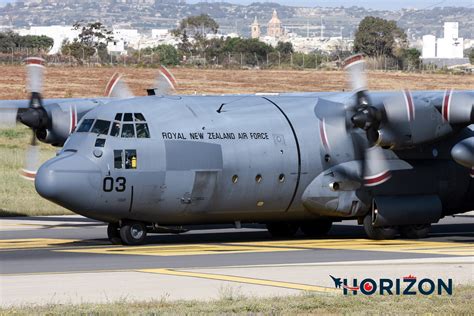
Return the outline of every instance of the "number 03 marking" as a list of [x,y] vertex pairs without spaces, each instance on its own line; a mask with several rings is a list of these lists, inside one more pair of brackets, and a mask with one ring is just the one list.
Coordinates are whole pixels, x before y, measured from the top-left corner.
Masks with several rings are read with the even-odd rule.
[[[114,178],[110,177],[105,177],[103,180],[103,191],[106,192],[111,192],[115,189],[116,192],[124,192],[126,189],[126,178],[122,177],[119,177],[114,180]],[[114,186],[115,183],[115,188]]]

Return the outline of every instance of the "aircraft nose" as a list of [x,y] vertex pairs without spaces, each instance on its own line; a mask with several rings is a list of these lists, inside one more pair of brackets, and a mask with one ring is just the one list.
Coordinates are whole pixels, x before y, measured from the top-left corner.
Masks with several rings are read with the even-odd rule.
[[36,190],[42,197],[62,206],[74,211],[85,211],[90,208],[94,201],[98,191],[96,187],[100,180],[101,175],[100,170],[96,164],[87,158],[75,153],[64,153],[47,162],[39,169],[35,178],[35,186]]

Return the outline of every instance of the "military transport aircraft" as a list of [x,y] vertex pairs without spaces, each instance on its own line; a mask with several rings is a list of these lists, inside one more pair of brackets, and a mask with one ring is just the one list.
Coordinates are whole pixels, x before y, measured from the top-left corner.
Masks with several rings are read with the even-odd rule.
[[[34,130],[33,145],[39,140],[62,148],[55,157],[43,164],[36,173],[35,185],[41,196],[79,214],[109,223],[108,235],[111,242],[132,245],[145,243],[147,233],[178,230],[171,227],[192,224],[229,223],[265,223],[273,237],[290,237],[300,229],[307,236],[323,236],[335,221],[357,219],[371,239],[390,239],[399,235],[405,238],[421,238],[427,236],[431,225],[444,216],[474,210],[474,91],[417,91],[367,92],[363,56],[355,55],[344,62],[352,88],[352,92],[297,93],[208,96],[171,95],[151,88],[145,97],[133,97],[116,76],[109,84],[110,97],[81,99],[42,99],[42,59],[28,59],[30,101],[1,101],[3,121],[17,119]],[[165,81],[170,85],[174,81],[168,73]],[[35,175],[34,169],[23,174],[30,177]]]

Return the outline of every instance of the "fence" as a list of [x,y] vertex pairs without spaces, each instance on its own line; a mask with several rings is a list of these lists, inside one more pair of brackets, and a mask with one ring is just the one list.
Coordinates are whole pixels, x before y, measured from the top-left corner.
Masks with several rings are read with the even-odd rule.
[[[340,69],[343,57],[336,54],[331,55],[318,53],[300,53],[282,54],[278,52],[268,53],[227,53],[197,56],[190,54],[181,56],[179,64],[183,66],[215,68],[258,69],[278,69],[282,68],[336,70]],[[0,53],[0,64],[22,64],[27,57],[36,56],[44,58],[48,65],[75,66],[125,66],[158,67],[162,62],[159,54],[151,54],[147,55],[137,52],[130,55],[110,55],[101,59],[97,54],[89,58],[83,53],[83,58],[76,58],[70,54],[60,54],[50,55],[38,49],[26,48],[11,48],[6,52]],[[382,56],[377,58],[367,58],[367,66],[368,70],[389,71],[403,70],[410,71],[424,71],[437,70],[432,64],[424,65],[420,62],[414,65],[392,58]]]

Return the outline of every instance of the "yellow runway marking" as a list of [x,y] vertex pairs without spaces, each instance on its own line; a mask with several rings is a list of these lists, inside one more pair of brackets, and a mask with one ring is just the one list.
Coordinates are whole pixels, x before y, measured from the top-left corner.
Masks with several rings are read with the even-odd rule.
[[315,249],[355,250],[370,251],[392,252],[415,253],[443,254],[452,255],[463,255],[470,256],[474,255],[474,244],[469,243],[424,241],[410,240],[386,240],[382,241],[362,239],[320,239],[316,240],[297,240],[275,241],[270,241],[243,243],[230,243],[237,245],[242,244],[256,246],[298,248],[302,250]]
[[143,269],[135,271],[141,272],[158,274],[178,276],[190,277],[234,282],[250,284],[285,288],[299,290],[322,292],[326,293],[337,294],[341,294],[342,292],[339,288],[339,290],[332,288],[312,285],[278,281],[253,278],[237,276],[217,274],[195,272],[185,271],[181,271],[169,269]]
[[62,252],[88,253],[103,254],[134,255],[167,256],[197,255],[214,254],[250,253],[260,252],[289,251],[297,251],[301,249],[289,248],[277,248],[261,246],[231,245],[229,244],[190,244],[184,245],[171,246],[167,245],[163,246],[150,246],[128,247],[100,248],[90,248],[74,249],[56,250]]
[[57,239],[35,238],[30,239],[14,239],[0,240],[0,250],[18,249],[41,248],[51,247],[69,244],[70,243],[77,242],[80,240],[70,239]]

